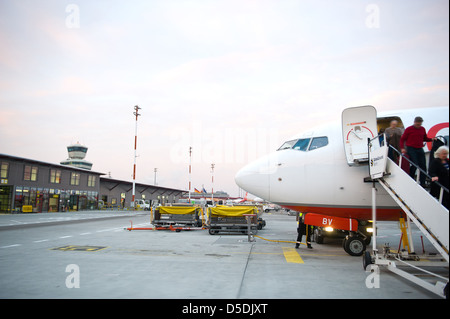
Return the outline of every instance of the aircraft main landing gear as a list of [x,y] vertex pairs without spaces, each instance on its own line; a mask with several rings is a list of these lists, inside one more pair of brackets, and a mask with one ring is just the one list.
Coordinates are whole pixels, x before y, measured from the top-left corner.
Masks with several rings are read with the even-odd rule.
[[349,255],[354,256],[359,256],[363,255],[364,251],[366,250],[366,246],[365,239],[359,236],[351,236],[347,235],[343,241],[343,248]]

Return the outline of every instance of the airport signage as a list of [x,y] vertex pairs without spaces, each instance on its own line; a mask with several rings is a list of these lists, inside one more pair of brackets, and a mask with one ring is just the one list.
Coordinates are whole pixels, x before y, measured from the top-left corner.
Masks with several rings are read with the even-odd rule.
[[386,137],[384,133],[374,138],[369,141],[369,166],[370,178],[375,179],[380,178],[384,176],[386,169],[388,154],[388,146],[386,142]]
[[31,205],[23,205],[22,208],[22,212],[25,213],[32,213],[33,211],[33,206]]

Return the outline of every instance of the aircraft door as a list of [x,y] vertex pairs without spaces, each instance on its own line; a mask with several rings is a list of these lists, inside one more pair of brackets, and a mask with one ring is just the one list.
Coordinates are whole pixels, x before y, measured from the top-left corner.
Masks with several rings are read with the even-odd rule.
[[342,113],[342,130],[345,153],[348,165],[352,166],[364,163],[368,163],[368,139],[371,139],[378,135],[377,132],[377,112],[374,106],[365,106],[353,107],[345,109]]

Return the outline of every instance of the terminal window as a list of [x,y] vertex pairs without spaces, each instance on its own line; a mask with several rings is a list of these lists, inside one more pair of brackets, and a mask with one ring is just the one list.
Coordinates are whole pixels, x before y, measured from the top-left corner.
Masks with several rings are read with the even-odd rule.
[[24,172],[24,180],[27,181],[37,181],[38,167],[35,166],[25,165]]
[[9,163],[7,162],[1,162],[1,165],[0,178],[4,179],[8,178],[8,173]]
[[96,179],[96,177],[92,175],[89,175],[88,178],[88,187],[95,187]]
[[79,185],[80,181],[80,173],[78,173],[72,172],[71,175],[70,185]]
[[53,183],[60,184],[61,180],[61,170],[51,169],[50,172],[50,183]]

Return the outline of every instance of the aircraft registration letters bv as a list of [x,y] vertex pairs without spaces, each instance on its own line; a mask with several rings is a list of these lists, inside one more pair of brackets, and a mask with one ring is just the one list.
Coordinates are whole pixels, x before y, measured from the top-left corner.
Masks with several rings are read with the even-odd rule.
[[[242,168],[235,176],[236,184],[246,191],[265,200],[295,211],[314,214],[306,214],[307,224],[324,227],[331,227],[348,231],[361,230],[368,227],[372,216],[372,207],[371,184],[363,181],[369,176],[368,161],[368,140],[377,136],[377,132],[388,127],[392,120],[397,120],[399,128],[405,128],[412,125],[416,116],[420,116],[424,119],[423,126],[431,139],[440,135],[448,141],[449,131],[449,107],[433,107],[384,112],[378,114],[374,106],[365,106],[345,109],[342,114],[342,118],[334,123],[319,126],[309,131],[301,133],[285,142],[278,150],[254,161]],[[403,213],[400,207],[384,189],[379,188],[377,194],[377,220],[386,221],[399,219]],[[428,142],[423,146],[426,153],[431,149],[432,143]]]

